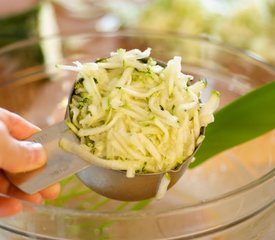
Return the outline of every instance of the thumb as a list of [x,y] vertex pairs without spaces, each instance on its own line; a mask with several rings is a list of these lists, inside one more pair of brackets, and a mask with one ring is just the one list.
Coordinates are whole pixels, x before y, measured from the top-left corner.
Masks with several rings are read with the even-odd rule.
[[2,136],[0,142],[0,168],[8,172],[15,173],[28,171],[33,170],[40,167],[44,165],[46,161],[46,153],[41,144],[25,141],[19,141],[15,139],[9,135],[8,131],[2,131]]

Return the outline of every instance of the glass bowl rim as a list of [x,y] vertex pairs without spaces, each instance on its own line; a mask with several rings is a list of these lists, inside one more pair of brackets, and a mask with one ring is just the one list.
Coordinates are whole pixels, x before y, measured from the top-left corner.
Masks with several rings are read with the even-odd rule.
[[[221,48],[230,52],[231,53],[245,57],[251,60],[255,63],[261,65],[261,67],[266,69],[275,73],[275,67],[271,64],[265,61],[259,56],[253,53],[230,45],[205,35],[194,35],[170,31],[157,31],[153,30],[148,31],[139,29],[128,29],[124,30],[120,30],[115,32],[71,32],[64,34],[57,34],[44,37],[33,37],[10,44],[0,48],[0,55],[37,43],[41,41],[45,41],[57,38],[65,39],[68,38],[85,36],[90,37],[102,36],[107,37],[129,37],[133,36],[160,37],[184,39],[193,41],[202,42]],[[204,206],[230,198],[239,195],[265,183],[266,182],[275,177],[275,168],[258,178],[240,187],[204,201],[200,201],[169,209],[162,210],[156,209],[144,212],[132,211],[119,212],[103,211],[95,211],[97,212],[52,206],[38,205],[22,200],[26,206],[29,206],[33,208],[37,208],[44,211],[61,212],[64,214],[87,216],[114,217],[127,217],[131,216],[140,217],[148,216],[154,213],[154,216],[170,213],[181,210],[195,208]]]

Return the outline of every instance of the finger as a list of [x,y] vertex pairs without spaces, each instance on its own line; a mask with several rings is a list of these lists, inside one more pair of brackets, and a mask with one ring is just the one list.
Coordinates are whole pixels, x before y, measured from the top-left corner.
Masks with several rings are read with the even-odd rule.
[[40,192],[40,193],[42,197],[42,198],[47,199],[53,199],[57,197],[59,195],[61,187],[60,188],[60,184],[55,184],[41,191]]
[[22,200],[28,201],[33,203],[38,204],[42,203],[43,199],[40,193],[36,193],[31,195],[25,193],[20,190],[13,185],[10,185],[9,189],[7,193],[7,195],[8,195],[15,198]]
[[35,133],[40,130],[39,128],[26,120],[20,116],[14,113],[8,111],[2,108],[0,108],[0,121],[2,121],[7,127],[10,134],[15,138],[19,140],[21,140],[25,139],[29,137]]
[[10,186],[10,183],[6,178],[0,170],[0,193],[5,194],[7,194],[8,190]]
[[9,182],[6,177],[2,174],[0,174],[0,193],[3,194],[22,200],[23,200],[39,204],[40,203],[44,200],[43,199],[40,193],[29,195],[23,192]]
[[[0,217],[3,217],[13,215],[21,211],[22,207],[21,203],[18,200],[10,198],[6,196],[0,196]],[[3,176],[1,172],[0,173],[0,193],[6,195],[9,190],[10,186],[10,184],[7,179]]]
[[22,206],[19,200],[17,200],[12,198],[4,197],[0,196],[0,217],[4,217],[13,215],[21,211],[22,210]]
[[41,167],[45,164],[47,158],[46,153],[44,149],[41,144],[24,141],[19,141],[10,136],[8,131],[5,125],[0,121],[0,137],[1,135],[0,142],[0,167],[6,171],[13,173],[28,171]]

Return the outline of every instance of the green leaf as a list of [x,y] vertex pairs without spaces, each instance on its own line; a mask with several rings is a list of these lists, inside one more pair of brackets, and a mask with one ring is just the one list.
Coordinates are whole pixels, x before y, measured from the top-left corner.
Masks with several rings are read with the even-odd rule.
[[140,201],[135,204],[131,209],[133,211],[138,211],[142,210],[146,207],[151,203],[152,199],[147,199]]
[[206,138],[195,156],[195,161],[190,166],[191,169],[197,166],[216,154],[257,137],[275,128],[275,80],[246,94],[224,107],[215,113],[215,121],[206,128]]

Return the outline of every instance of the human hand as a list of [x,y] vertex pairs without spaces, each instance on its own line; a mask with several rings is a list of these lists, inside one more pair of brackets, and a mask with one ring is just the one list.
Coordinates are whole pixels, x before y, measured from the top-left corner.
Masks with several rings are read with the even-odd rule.
[[[54,199],[59,193],[60,189],[60,185],[58,184],[53,185],[35,194],[31,195],[24,193],[9,182],[2,171],[14,173],[33,170],[42,166],[46,163],[47,159],[46,153],[41,144],[24,141],[23,140],[32,135],[40,129],[21,117],[2,108],[0,110],[0,217],[13,215],[21,211],[22,205],[19,199],[29,201],[35,203],[41,203],[45,199]],[[8,195],[8,197],[4,196],[1,196],[1,194]]]

